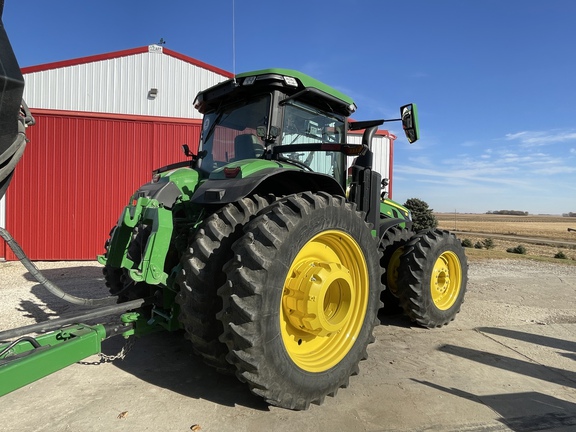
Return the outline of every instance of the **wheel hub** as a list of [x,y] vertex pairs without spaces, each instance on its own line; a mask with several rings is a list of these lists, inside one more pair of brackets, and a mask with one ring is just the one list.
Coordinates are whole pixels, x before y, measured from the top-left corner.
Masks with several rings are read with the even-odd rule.
[[435,305],[441,310],[446,310],[453,306],[457,298],[460,291],[460,287],[462,278],[461,267],[455,254],[451,252],[444,252],[437,260],[434,266],[431,279],[431,289],[432,299]]
[[340,264],[331,262],[319,262],[312,260],[305,260],[294,269],[293,277],[288,279],[288,283],[284,290],[283,305],[286,315],[293,326],[308,333],[318,336],[328,336],[342,329],[349,319],[352,312],[353,295],[352,290],[353,282],[348,270]]
[[435,268],[435,288],[439,295],[444,294],[450,285],[450,281],[449,270],[448,268],[444,266],[439,267]]
[[283,286],[282,298],[279,304],[281,335],[287,353],[294,363],[307,372],[324,372],[337,365],[353,348],[363,327],[370,296],[370,287],[367,262],[362,250],[354,238],[348,233],[338,230],[326,230],[317,234],[301,246],[286,274]]

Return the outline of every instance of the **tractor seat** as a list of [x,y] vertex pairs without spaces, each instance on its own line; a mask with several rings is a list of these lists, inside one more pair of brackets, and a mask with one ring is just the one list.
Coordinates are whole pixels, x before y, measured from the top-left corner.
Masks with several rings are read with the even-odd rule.
[[256,135],[252,134],[243,134],[235,137],[234,142],[234,158],[230,161],[236,161],[256,158],[261,157],[264,151],[264,148],[259,139]]

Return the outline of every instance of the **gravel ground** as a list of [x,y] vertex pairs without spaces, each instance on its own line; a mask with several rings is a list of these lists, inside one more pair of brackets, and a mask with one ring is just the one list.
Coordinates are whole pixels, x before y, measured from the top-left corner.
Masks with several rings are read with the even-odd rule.
[[[575,305],[576,289],[576,266],[527,260],[501,259],[503,260],[473,261],[469,263],[469,282],[468,291],[463,311],[473,308],[476,313],[472,314],[461,313],[457,319],[458,325],[472,317],[475,322],[468,322],[471,329],[479,323],[483,325],[519,325],[529,323],[547,324],[556,323],[576,323]],[[551,281],[562,286],[560,291],[550,289]],[[528,283],[526,279],[530,279],[535,283]]]
[[[552,278],[559,280],[574,281],[576,277],[576,266],[523,260],[501,259],[502,260],[473,261],[469,263],[469,284],[463,311],[472,308],[480,314],[483,325],[520,324],[529,322],[550,323],[576,322],[572,303],[564,296],[559,296],[547,291],[547,282]],[[19,262],[0,262],[0,330],[31,324],[85,308],[69,304],[55,297],[40,286]],[[56,283],[67,293],[81,297],[92,298],[105,297],[108,293],[102,273],[102,267],[97,261],[70,261],[68,262],[39,262],[35,263],[47,279]],[[460,313],[456,321],[461,326],[472,329],[479,321],[475,314]],[[527,276],[543,282],[538,288],[528,288],[516,283]],[[573,299],[576,295],[576,287],[572,286]]]
[[[20,262],[0,262],[0,329],[7,329],[32,324],[57,317],[63,314],[87,309],[76,305],[72,305],[55,297],[39,284]],[[105,286],[102,271],[102,266],[96,261],[70,261],[68,262],[34,262],[46,278],[61,287],[66,293],[85,298],[96,298],[108,296],[108,292]]]

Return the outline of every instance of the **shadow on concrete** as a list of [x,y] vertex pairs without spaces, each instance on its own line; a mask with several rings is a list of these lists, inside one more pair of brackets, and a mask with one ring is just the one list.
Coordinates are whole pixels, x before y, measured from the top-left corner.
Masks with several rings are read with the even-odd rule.
[[566,351],[576,352],[576,342],[568,341],[561,339],[535,334],[529,333],[503,328],[485,327],[477,328],[477,330],[481,332],[523,341],[537,345],[550,347],[551,348]]
[[[256,410],[269,411],[269,406],[263,399],[252,394],[246,385],[240,382],[235,376],[221,374],[211,367],[205,365],[199,357],[193,353],[192,346],[190,342],[184,338],[183,332],[148,334],[135,340],[134,345],[130,350],[124,360],[117,360],[113,361],[114,366],[144,381],[161,388],[167,389],[190,398],[206,400],[222,405],[232,407],[238,405],[248,407]],[[124,343],[123,338],[114,338],[103,342],[103,354],[114,355],[119,352]],[[88,365],[85,367],[100,367]]]
[[378,320],[380,325],[395,326],[393,327],[408,328],[413,327],[415,324],[411,322],[411,320],[402,313],[393,313],[380,310],[378,314]]
[[[122,370],[142,380],[158,387],[167,389],[191,398],[208,400],[215,403],[227,406],[241,405],[258,410],[269,410],[269,405],[260,398],[252,394],[246,385],[242,383],[233,375],[222,375],[203,363],[201,359],[193,353],[192,344],[186,339],[182,330],[172,333],[166,332],[149,334],[140,338],[130,338],[135,343],[124,360],[114,360],[112,364]],[[108,296],[108,290],[105,285],[101,267],[89,266],[77,266],[41,270],[44,277],[57,285],[68,294],[86,298],[99,298]],[[60,299],[39,284],[32,287],[31,291],[39,301],[21,301],[19,311],[39,322],[65,315],[80,313],[91,310],[92,308],[68,303]],[[127,342],[121,337],[114,337],[102,342],[102,353],[108,356],[115,356]],[[117,315],[84,321],[85,324],[103,323],[114,320]],[[80,362],[83,367],[100,367],[100,363]],[[37,280],[27,272],[24,277],[32,281]]]
[[494,395],[480,396],[459,389],[444,387],[430,382],[413,379],[414,381],[440,391],[482,404],[490,408],[501,416],[498,420],[512,431],[525,432],[548,431],[570,431],[576,429],[576,404],[551,396],[537,392],[528,392]]
[[378,319],[381,325],[389,325],[397,327],[408,328],[417,325],[410,320],[405,314],[399,303],[399,301],[386,291],[383,293],[389,295],[383,295],[382,298],[384,305],[379,311],[378,315]]
[[[489,407],[502,417],[498,420],[513,431],[541,431],[548,430],[563,431],[576,430],[576,404],[551,396],[537,392],[528,392],[496,395],[480,396],[453,388],[448,388],[426,381],[413,380],[429,387],[483,404]],[[488,352],[454,345],[447,344],[438,348],[439,351],[466,359],[471,361],[569,388],[576,388],[576,373],[572,371]],[[575,360],[576,343],[552,337],[528,333],[511,329],[487,327],[478,329],[480,332],[509,338],[547,347],[564,352],[558,352],[558,354]]]
[[543,365],[483,351],[452,345],[444,345],[437,349],[442,352],[460,357],[483,364],[522,375],[568,387],[576,388],[576,372],[566,370],[551,366]]
[[[82,298],[100,298],[109,296],[108,289],[105,285],[101,267],[91,266],[76,266],[41,270],[42,275],[51,282],[61,288],[65,293]],[[62,300],[50,292],[42,285],[38,283],[29,290],[39,301],[21,300],[19,310],[27,317],[32,318],[38,323],[65,314],[87,311],[94,308],[69,303]],[[23,276],[28,280],[36,282],[35,278],[27,271]]]
[[[40,269],[41,273],[48,279],[55,283],[72,287],[79,285],[83,286],[92,284],[96,286],[104,287],[104,279],[102,271],[102,266],[81,265],[77,266],[66,266],[58,268]],[[27,272],[23,276],[30,281],[36,281],[33,275]]]

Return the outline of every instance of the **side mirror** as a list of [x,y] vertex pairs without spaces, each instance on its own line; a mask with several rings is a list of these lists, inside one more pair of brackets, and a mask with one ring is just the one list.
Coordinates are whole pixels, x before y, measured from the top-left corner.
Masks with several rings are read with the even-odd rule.
[[416,104],[408,104],[401,107],[400,109],[402,125],[406,136],[410,144],[413,143],[419,139],[419,135],[418,116]]

